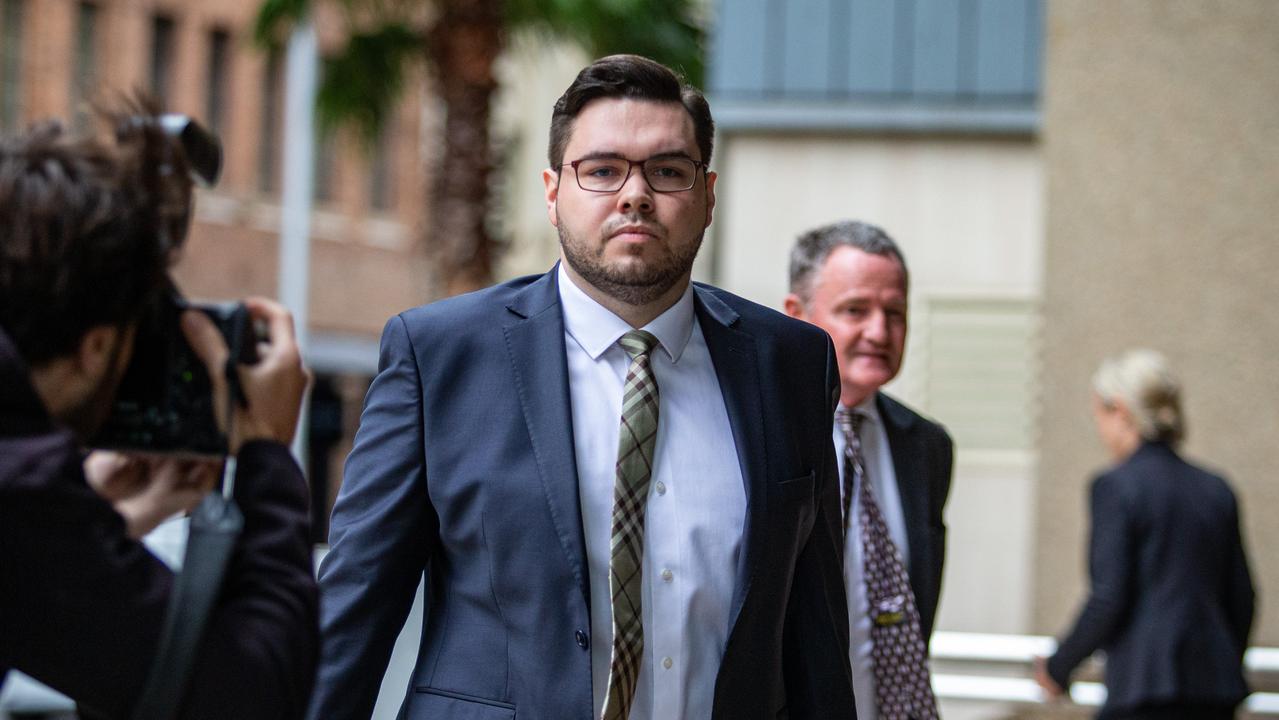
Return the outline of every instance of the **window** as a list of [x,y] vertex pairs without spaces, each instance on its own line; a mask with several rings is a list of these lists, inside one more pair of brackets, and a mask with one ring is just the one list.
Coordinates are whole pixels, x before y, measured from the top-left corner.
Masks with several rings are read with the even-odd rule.
[[208,74],[206,92],[206,109],[205,116],[211,131],[218,135],[222,132],[226,115],[228,73],[230,41],[230,34],[224,29],[214,29],[209,33],[208,58]]
[[283,65],[281,51],[273,48],[267,56],[259,101],[260,114],[258,168],[258,189],[264,193],[273,193],[278,191],[280,120],[282,113],[282,79]]
[[[323,128],[317,123],[314,129],[315,135],[313,146],[312,168],[313,186],[312,199],[318,203],[331,203],[334,199],[334,190],[335,156],[339,147],[334,137],[336,128]],[[318,69],[316,81],[318,86],[323,84],[323,63]]]
[[921,348],[926,369],[926,407],[929,413],[945,419],[959,446],[966,449],[1028,451],[1034,448],[1033,426],[1036,408],[1035,375],[1040,314],[1034,303],[1026,300],[959,298],[931,298],[927,304]]
[[150,92],[163,108],[167,108],[169,104],[168,94],[171,84],[171,72],[175,35],[175,25],[173,19],[165,16],[158,15],[153,18],[152,29],[152,40],[150,66]]
[[370,172],[370,207],[377,211],[389,211],[393,209],[395,188],[394,147],[395,132],[394,121],[390,120],[381,130],[373,148]]
[[90,103],[95,84],[98,48],[98,7],[92,3],[83,2],[79,4],[77,21],[75,53],[71,92],[72,105],[71,112],[76,129],[83,130],[86,126],[90,116]]
[[918,132],[949,131],[1023,134],[1036,131],[1044,27],[1044,0],[963,0],[955,2],[924,0],[830,0],[822,2],[716,0],[717,21],[713,29],[708,64],[709,91],[716,99],[716,122],[722,129],[791,129]]
[[0,0],[4,3],[0,15],[0,36],[4,42],[0,50],[0,129],[7,131],[17,130],[22,118],[23,82],[22,77],[24,5],[23,0]]
[[333,130],[326,131],[317,127],[313,153],[313,200],[319,203],[330,203],[334,201],[334,193],[335,155],[338,150],[338,145],[335,141]]

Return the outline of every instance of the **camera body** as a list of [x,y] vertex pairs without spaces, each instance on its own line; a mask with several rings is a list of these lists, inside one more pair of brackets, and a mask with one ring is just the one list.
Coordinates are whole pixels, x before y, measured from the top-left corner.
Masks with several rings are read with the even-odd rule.
[[166,293],[139,322],[134,343],[133,358],[122,378],[109,416],[90,443],[93,447],[126,450],[191,455],[226,455],[228,446],[225,434],[220,430],[215,416],[211,382],[205,365],[187,342],[179,324],[182,312],[188,309],[198,310],[208,316],[219,330],[230,352],[225,369],[231,403],[245,403],[238,382],[237,365],[256,363],[258,334],[246,307],[240,303],[189,303],[173,293]]

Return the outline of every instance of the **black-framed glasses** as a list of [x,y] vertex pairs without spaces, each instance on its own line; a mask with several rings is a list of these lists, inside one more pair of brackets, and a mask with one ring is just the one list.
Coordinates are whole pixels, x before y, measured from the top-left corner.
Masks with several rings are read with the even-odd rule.
[[604,193],[617,192],[625,185],[634,167],[639,166],[646,182],[654,192],[665,193],[679,192],[691,189],[695,184],[699,170],[706,167],[705,163],[684,157],[673,156],[651,158],[639,161],[616,157],[585,158],[562,164],[573,168],[579,187],[584,191]]

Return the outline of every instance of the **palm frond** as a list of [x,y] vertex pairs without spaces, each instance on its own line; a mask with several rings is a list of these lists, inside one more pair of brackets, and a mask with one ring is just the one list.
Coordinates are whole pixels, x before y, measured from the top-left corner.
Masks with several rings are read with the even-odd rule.
[[262,47],[273,48],[282,45],[286,35],[293,25],[308,13],[311,7],[311,0],[264,0],[255,19],[253,34],[255,42]]
[[701,86],[704,78],[704,32],[698,4],[695,0],[507,0],[507,17],[511,27],[532,27],[562,38],[571,38],[578,42],[594,57],[618,53],[642,54],[677,69],[692,85]]
[[352,34],[340,54],[324,59],[322,77],[317,98],[317,118],[322,132],[329,132],[341,125],[352,123],[366,142],[375,142],[390,116],[404,83],[410,57],[420,52],[424,42],[421,36],[406,24],[389,23],[368,31]]

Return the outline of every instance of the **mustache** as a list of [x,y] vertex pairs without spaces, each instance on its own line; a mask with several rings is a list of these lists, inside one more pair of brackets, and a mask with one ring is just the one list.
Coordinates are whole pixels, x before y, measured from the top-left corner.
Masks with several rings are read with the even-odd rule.
[[664,239],[667,235],[666,227],[649,219],[636,215],[622,217],[606,223],[602,229],[602,236],[606,238],[611,237],[623,229],[639,229],[660,239]]

